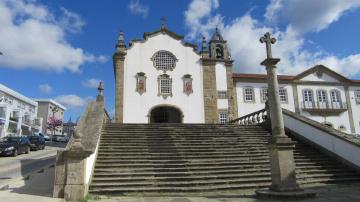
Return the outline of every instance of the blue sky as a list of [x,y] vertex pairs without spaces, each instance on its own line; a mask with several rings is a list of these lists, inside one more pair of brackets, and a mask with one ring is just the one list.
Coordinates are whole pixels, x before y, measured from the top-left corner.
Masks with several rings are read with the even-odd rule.
[[187,41],[199,44],[202,35],[209,38],[217,25],[228,42],[232,57],[235,61],[234,72],[264,73],[264,69],[259,64],[265,56],[264,46],[258,42],[259,37],[269,30],[278,40],[274,47],[274,56],[280,57],[279,72],[285,74],[296,74],[316,64],[322,64],[352,79],[360,79],[360,53],[358,40],[360,33],[360,0],[286,0],[228,0],[224,1],[214,0],[176,0],[172,1],[158,0],[95,0],[91,1],[57,0],[0,0],[0,51],[4,53],[0,57],[0,83],[5,85],[29,97],[54,99],[68,107],[65,117],[74,119],[81,114],[88,100],[94,99],[97,93],[96,86],[99,80],[104,81],[107,108],[111,113],[114,108],[114,84],[112,56],[119,31],[124,30],[126,40],[141,38],[144,32],[154,31],[160,27],[162,17],[166,17],[166,27],[184,36]]

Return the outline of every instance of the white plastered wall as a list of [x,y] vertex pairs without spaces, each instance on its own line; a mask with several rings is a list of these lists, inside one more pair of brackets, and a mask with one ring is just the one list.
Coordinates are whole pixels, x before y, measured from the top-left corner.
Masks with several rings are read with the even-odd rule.
[[[237,82],[236,85],[237,100],[238,106],[238,117],[240,117],[251,113],[265,108],[265,103],[261,101],[261,89],[263,88],[267,88],[267,83],[259,83],[241,82]],[[293,92],[292,86],[289,84],[279,84],[280,89],[281,88],[285,88],[287,93],[287,102],[281,104],[282,107],[291,111],[295,111]],[[251,87],[254,89],[255,101],[256,102],[244,102],[244,91],[243,91],[245,87]]]
[[[149,123],[149,118],[148,116],[151,109],[156,106],[163,105],[169,105],[180,109],[184,116],[183,123],[204,123],[204,110],[203,91],[202,68],[200,62],[200,56],[190,47],[185,47],[181,42],[165,34],[160,34],[150,37],[145,42],[136,42],[128,49],[125,61],[124,80],[124,94],[123,107],[124,123]],[[165,50],[170,52],[175,55],[178,60],[174,70],[165,72],[172,78],[172,97],[164,98],[158,95],[158,76],[164,72],[156,69],[150,59],[158,50]],[[136,74],[139,72],[144,72],[146,76],[146,92],[141,95],[136,91]],[[182,77],[186,74],[190,74],[193,79],[193,93],[187,96],[183,91],[183,81]]]
[[[216,85],[217,91],[227,91],[227,83],[226,70],[226,66],[222,63],[218,63],[215,65],[216,79]],[[217,105],[218,109],[228,110],[228,99],[217,99]]]

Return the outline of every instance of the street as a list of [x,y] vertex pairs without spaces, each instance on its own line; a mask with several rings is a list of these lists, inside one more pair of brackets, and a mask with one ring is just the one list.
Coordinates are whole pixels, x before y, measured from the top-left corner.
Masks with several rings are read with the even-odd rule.
[[26,177],[29,173],[40,170],[40,169],[54,164],[56,156],[57,150],[63,149],[66,145],[63,143],[55,143],[50,146],[48,142],[44,150],[32,151],[28,154],[22,154],[15,157],[0,157],[0,189],[8,184],[11,180],[22,177]]

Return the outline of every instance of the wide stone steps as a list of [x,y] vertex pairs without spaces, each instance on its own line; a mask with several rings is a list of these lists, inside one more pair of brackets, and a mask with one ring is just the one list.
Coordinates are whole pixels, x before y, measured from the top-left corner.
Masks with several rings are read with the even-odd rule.
[[[269,155],[267,143],[270,136],[268,132],[259,126],[249,126],[202,124],[106,124],[103,129],[93,176],[89,191],[93,194],[108,195],[139,194],[165,194],[216,192],[253,189],[270,186],[270,174]],[[360,181],[360,175],[333,159],[302,143],[297,142],[294,151],[297,178],[300,184],[329,183],[344,183],[356,181]]]

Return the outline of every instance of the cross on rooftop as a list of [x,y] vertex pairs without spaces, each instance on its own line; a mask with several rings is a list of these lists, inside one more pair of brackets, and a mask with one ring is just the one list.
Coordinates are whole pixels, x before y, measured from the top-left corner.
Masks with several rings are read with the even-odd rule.
[[163,17],[161,19],[161,28],[165,28],[166,24],[166,19],[167,18]]
[[264,34],[265,35],[261,37],[260,40],[261,43],[266,43],[267,58],[272,58],[271,44],[273,44],[277,41],[276,40],[275,38],[271,38],[271,36],[269,32],[268,32]]

